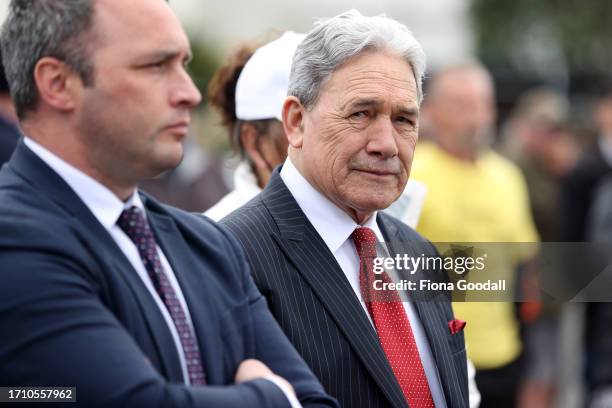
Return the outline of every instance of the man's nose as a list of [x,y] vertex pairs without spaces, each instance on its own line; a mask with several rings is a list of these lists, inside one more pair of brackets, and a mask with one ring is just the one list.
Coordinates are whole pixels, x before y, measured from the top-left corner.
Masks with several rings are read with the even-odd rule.
[[399,151],[395,135],[395,130],[389,116],[383,115],[379,115],[369,127],[367,136],[368,138],[368,142],[366,146],[366,151],[370,154],[378,155],[384,158],[393,157],[397,155]]
[[202,101],[202,96],[192,79],[186,70],[182,69],[179,73],[177,82],[173,89],[171,96],[171,102],[173,106],[179,106],[188,108],[192,108],[198,105]]

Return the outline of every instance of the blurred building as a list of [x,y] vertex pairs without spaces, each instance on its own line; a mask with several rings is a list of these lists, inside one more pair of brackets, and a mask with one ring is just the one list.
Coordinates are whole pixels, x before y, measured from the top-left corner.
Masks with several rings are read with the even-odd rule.
[[[202,1],[190,0],[172,0],[171,4],[192,35],[223,52],[238,42],[264,35],[271,30],[279,32],[290,30],[307,33],[316,18],[331,17],[354,7],[364,14],[372,15],[385,13],[407,25],[423,45],[431,66],[458,62],[473,54],[475,49],[469,17],[470,0],[440,0],[418,1],[387,0],[372,2],[367,0],[295,1],[265,0],[258,2],[245,2],[241,0],[229,0],[222,2],[207,0]],[[238,8],[242,13],[235,13]]]

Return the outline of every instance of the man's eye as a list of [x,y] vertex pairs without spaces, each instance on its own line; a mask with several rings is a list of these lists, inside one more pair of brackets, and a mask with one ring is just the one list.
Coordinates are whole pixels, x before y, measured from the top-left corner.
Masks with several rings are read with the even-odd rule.
[[394,120],[399,123],[403,125],[407,125],[414,126],[415,124],[413,120],[411,118],[403,116],[399,116]]
[[156,62],[150,63],[146,65],[145,64],[145,68],[156,69],[162,69],[165,65],[165,61],[158,61]]
[[368,116],[368,112],[366,111],[359,111],[351,114],[350,117],[354,119],[360,119],[364,118]]

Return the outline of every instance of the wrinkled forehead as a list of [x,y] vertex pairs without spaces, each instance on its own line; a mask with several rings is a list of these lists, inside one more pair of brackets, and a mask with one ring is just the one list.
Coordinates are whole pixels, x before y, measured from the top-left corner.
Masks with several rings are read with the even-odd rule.
[[377,98],[383,99],[393,98],[395,103],[417,106],[417,86],[413,71],[409,63],[399,55],[385,51],[368,51],[359,54],[349,59],[335,69],[324,82],[321,93],[334,92],[338,94],[342,104],[352,99]]

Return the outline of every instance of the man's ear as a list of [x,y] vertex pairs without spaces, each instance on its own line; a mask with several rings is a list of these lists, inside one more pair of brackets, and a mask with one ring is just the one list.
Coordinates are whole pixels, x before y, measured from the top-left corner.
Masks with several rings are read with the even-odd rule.
[[60,111],[67,112],[75,109],[77,105],[77,101],[80,97],[83,87],[83,83],[79,75],[75,72],[66,64],[56,58],[50,57],[44,57],[39,60],[34,69],[34,77],[40,100],[53,108]]
[[299,99],[294,96],[288,96],[284,103],[282,112],[283,122],[283,128],[288,140],[290,146],[296,149],[301,148],[303,143],[304,125],[304,115],[305,109],[299,100]]

